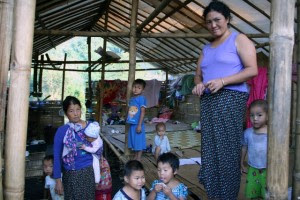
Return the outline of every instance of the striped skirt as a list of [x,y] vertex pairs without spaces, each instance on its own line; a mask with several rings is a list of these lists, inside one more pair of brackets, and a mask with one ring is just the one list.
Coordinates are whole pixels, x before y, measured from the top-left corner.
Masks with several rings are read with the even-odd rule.
[[248,97],[248,93],[224,89],[214,94],[204,94],[201,98],[200,104],[201,118],[201,131],[202,135],[201,146],[201,151],[202,163],[199,174],[199,179],[205,188],[209,199],[220,200],[232,200],[237,199],[240,185],[240,163],[241,143],[241,139],[243,132],[243,126],[246,110],[246,104]]
[[75,170],[65,171],[64,170],[62,178],[64,190],[64,199],[67,200],[94,200],[95,198],[95,181],[93,167],[91,166],[79,170]]

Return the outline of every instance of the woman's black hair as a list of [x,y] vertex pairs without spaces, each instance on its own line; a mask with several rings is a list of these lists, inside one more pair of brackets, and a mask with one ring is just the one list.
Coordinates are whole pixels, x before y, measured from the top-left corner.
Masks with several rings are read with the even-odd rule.
[[75,105],[79,105],[81,109],[81,104],[80,102],[76,97],[72,96],[67,96],[63,102],[63,109],[65,113],[66,113],[68,109],[71,104]]
[[131,176],[132,172],[135,171],[144,171],[144,168],[141,162],[137,160],[131,160],[127,162],[124,167],[124,176],[128,176],[127,177]]
[[133,83],[133,85],[138,85],[136,84],[141,85],[142,85],[144,89],[146,86],[146,82],[142,79],[136,79]]
[[161,162],[161,163],[165,164],[166,163],[170,164],[170,165],[172,168],[173,172],[174,172],[179,169],[179,160],[177,156],[170,152],[166,153],[164,153],[159,156],[157,162],[157,164]]
[[230,20],[228,21],[230,22],[232,18],[230,9],[226,4],[222,2],[217,0],[213,0],[204,10],[203,15],[204,19],[206,19],[206,17],[209,12],[214,11],[221,13],[225,18],[226,19]]

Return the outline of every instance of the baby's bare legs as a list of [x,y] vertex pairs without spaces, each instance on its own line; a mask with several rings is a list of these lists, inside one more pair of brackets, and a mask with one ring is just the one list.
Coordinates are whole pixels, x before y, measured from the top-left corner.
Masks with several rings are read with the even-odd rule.
[[155,148],[155,153],[154,154],[155,160],[157,160],[160,154],[161,150],[161,148],[159,146]]

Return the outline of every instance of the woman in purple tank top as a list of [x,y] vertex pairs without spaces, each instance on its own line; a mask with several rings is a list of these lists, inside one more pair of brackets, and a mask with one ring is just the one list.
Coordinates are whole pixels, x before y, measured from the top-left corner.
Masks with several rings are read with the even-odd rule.
[[231,19],[230,10],[223,2],[217,1],[212,1],[206,8],[203,14],[207,28],[215,39],[204,47],[198,61],[195,78],[194,81],[196,85],[193,90],[193,94],[197,95],[201,98],[200,105],[202,132],[201,149],[202,163],[199,175],[200,182],[204,185],[209,199],[228,200],[232,200],[237,199],[240,185],[240,165],[241,137],[243,133],[243,125],[246,108],[246,102],[248,98],[248,89],[245,81],[257,75],[256,51],[254,45],[244,34],[229,31],[229,24]]

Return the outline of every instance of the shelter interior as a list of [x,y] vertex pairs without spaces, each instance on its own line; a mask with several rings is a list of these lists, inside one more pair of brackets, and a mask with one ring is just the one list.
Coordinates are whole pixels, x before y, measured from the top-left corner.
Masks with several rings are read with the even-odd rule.
[[[155,93],[156,97],[154,105],[146,110],[147,126],[147,146],[153,143],[155,122],[154,118],[166,119],[168,135],[173,152],[182,159],[191,160],[200,157],[201,129],[199,122],[199,99],[191,94],[193,74],[197,66],[198,57],[204,45],[211,41],[211,36],[206,28],[203,13],[204,8],[209,4],[210,0],[73,0],[36,0],[32,64],[33,84],[31,95],[38,98],[42,97],[42,70],[55,70],[64,74],[71,71],[81,73],[85,72],[89,74],[84,93],[86,98],[86,118],[97,120],[103,125],[101,135],[106,143],[106,150],[111,149],[121,161],[125,162],[130,158],[126,153],[124,116],[126,112],[126,90],[134,77],[135,69],[130,67],[138,63],[151,63],[154,68],[140,69],[138,70],[163,70],[166,75],[164,81],[157,81],[160,87]],[[63,83],[62,98],[57,100],[30,101],[28,118],[27,149],[30,153],[26,158],[26,178],[43,176],[42,165],[42,159],[44,155],[52,151],[51,146],[56,129],[65,122],[61,108],[61,100],[67,94]],[[231,29],[247,35],[255,45],[257,52],[257,59],[259,67],[266,70],[266,79],[269,71],[271,0],[227,0],[226,4],[231,8],[232,14]],[[69,60],[65,54],[64,60],[52,60],[46,52],[76,36],[86,37],[89,48],[87,60]],[[198,180],[199,163],[195,163],[182,166],[177,178],[188,186],[190,192],[189,199],[206,199],[205,190]],[[115,72],[128,72],[128,81],[110,80],[105,80],[105,72],[114,72],[108,69],[111,63],[128,63],[129,69],[115,70]],[[296,130],[296,109],[292,109],[291,116],[289,186],[292,186],[292,177],[294,149],[295,145],[294,138]],[[146,169],[147,189],[156,177],[156,164],[152,154],[146,152],[142,160]],[[91,60],[91,37],[99,37],[103,38],[102,50],[97,51],[101,57],[97,60]],[[108,42],[113,44],[133,55],[129,60],[124,60],[114,54],[109,54],[106,48]],[[292,108],[296,108],[297,100],[297,78],[292,83]],[[69,67],[68,64],[88,64],[87,68],[81,69]],[[91,73],[101,73],[102,80],[92,80]],[[110,86],[117,89],[109,95],[103,96],[109,93]],[[139,3],[137,10],[132,9],[135,3]],[[239,192],[239,199],[243,199],[243,192]],[[241,180],[245,183],[245,174]],[[294,24],[299,21],[296,16]],[[296,69],[292,74],[297,76]],[[292,63],[296,63],[295,55]],[[243,191],[244,184],[240,184]],[[134,39],[135,46],[131,45]],[[175,82],[184,79],[181,83]]]

